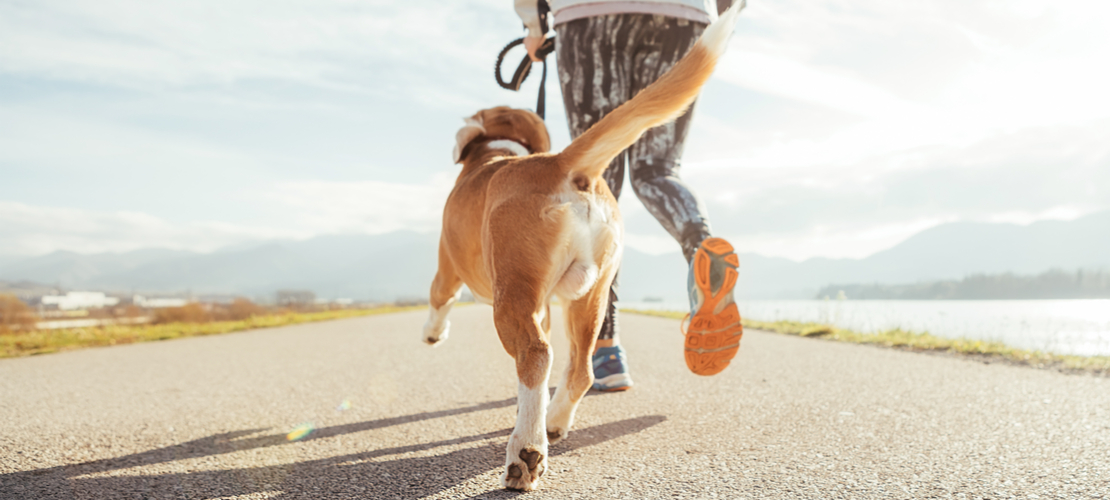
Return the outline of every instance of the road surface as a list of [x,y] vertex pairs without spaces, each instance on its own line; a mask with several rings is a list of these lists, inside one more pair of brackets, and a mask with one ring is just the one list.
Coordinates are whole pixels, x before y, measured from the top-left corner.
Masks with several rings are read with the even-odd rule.
[[[510,498],[521,494],[498,489],[506,439],[514,423],[516,382],[511,358],[498,346],[489,307],[477,305],[455,309],[450,340],[434,349],[420,343],[421,311],[197,338],[94,349],[0,361],[0,498],[167,499]],[[1110,383],[1108,379],[749,331],[734,365],[718,376],[703,379],[685,370],[677,321],[625,314],[622,329],[637,387],[623,394],[591,394],[583,402],[575,429],[564,443],[552,447],[548,471],[535,498],[1110,498]],[[556,370],[562,369],[565,352],[560,316],[555,317]],[[316,430],[293,442],[286,434],[309,422]]]

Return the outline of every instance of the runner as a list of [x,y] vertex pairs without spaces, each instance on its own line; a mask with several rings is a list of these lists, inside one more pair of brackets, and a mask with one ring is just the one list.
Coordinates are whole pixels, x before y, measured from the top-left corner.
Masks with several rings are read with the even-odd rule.
[[[548,19],[553,16],[559,79],[572,138],[579,136],[601,118],[661,76],[689,50],[710,21],[713,0],[549,0],[514,0],[516,10],[528,31],[524,44],[533,60],[548,31]],[[680,179],[680,161],[694,106],[672,123],[647,131],[640,140],[614,160],[604,175],[613,195],[619,199],[626,169],[636,196],[681,246],[690,268],[688,280],[691,314],[685,342],[685,356],[688,367],[698,375],[713,375],[725,369],[738,350],[742,329],[732,293],[737,277],[738,258],[727,240],[712,236],[705,206]],[[628,359],[619,341],[617,280],[612,283],[608,310],[598,338],[593,364],[596,390],[617,391],[632,388]],[[733,0],[717,0],[716,10],[722,13]]]

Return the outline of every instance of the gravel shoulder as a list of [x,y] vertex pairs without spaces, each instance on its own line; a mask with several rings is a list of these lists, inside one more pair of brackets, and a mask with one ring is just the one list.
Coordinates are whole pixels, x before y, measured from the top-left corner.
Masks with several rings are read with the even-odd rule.
[[[449,341],[433,350],[418,341],[424,312],[409,312],[230,334],[0,360],[0,498],[202,498],[207,499],[320,498],[505,498],[521,495],[497,488],[505,444],[514,422],[516,381],[512,359],[499,346],[488,306],[456,309]],[[1110,491],[1110,383],[1108,379],[752,331],[746,333],[738,359],[723,374],[705,379],[688,373],[682,360],[678,321],[625,314],[621,328],[637,385],[632,392],[588,395],[569,439],[552,448],[550,471],[530,498],[1102,498]],[[565,353],[560,317],[555,318],[556,371],[561,371]],[[309,422],[316,429],[304,439],[289,442],[287,432]]]

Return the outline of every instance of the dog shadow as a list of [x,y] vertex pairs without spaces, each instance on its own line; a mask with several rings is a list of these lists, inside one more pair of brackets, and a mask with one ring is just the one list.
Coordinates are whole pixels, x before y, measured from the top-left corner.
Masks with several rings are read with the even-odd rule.
[[[427,496],[450,488],[474,477],[503,467],[505,439],[478,446],[429,456],[388,459],[383,458],[467,443],[509,437],[512,428],[446,440],[366,451],[322,459],[266,466],[207,471],[135,475],[87,476],[128,468],[160,464],[185,459],[215,456],[239,451],[290,445],[284,434],[249,437],[266,429],[253,429],[219,434],[146,452],[70,465],[0,475],[0,499],[104,498],[136,498],[211,499],[261,493],[264,498],[297,499],[348,498],[413,498]],[[666,417],[654,415],[628,419],[573,431],[566,440],[551,448],[550,455],[555,456],[640,432],[664,421]],[[301,442],[514,405],[515,398],[459,408],[321,428]],[[490,490],[481,494],[482,498],[505,498],[515,496],[519,492]]]

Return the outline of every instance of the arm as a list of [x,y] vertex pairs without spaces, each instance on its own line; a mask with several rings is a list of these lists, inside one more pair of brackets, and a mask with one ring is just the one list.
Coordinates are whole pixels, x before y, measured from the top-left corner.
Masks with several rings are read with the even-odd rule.
[[[545,31],[541,26],[540,8],[539,3],[545,0],[514,0],[514,6],[517,13],[524,25],[528,30],[528,38],[541,38],[546,35]],[[546,21],[542,24],[546,25]]]
[[543,44],[548,27],[547,22],[547,18],[548,8],[546,0],[514,0],[514,6],[517,13],[521,19],[528,32],[524,40],[524,45],[533,61],[539,61],[534,52]]

